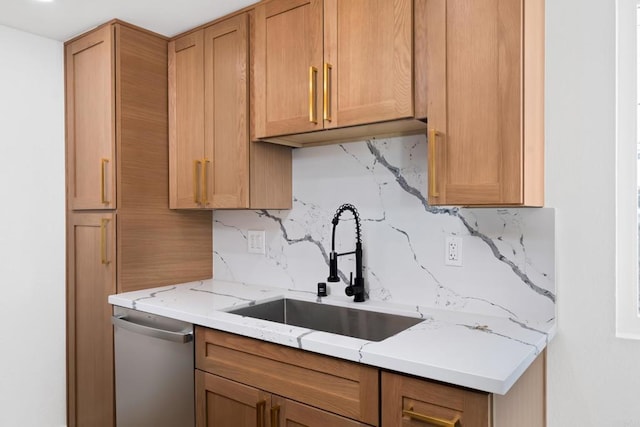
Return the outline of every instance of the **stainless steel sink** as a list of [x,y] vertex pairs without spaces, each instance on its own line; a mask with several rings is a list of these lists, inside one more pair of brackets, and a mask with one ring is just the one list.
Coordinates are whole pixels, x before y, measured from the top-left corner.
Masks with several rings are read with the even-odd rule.
[[229,311],[231,313],[249,317],[291,325],[373,341],[381,341],[406,329],[422,321],[423,319],[351,308],[283,298],[273,301]]

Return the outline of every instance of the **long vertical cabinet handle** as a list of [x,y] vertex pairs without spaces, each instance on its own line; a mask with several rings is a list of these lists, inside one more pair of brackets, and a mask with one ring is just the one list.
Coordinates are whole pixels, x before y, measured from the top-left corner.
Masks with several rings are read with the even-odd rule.
[[108,204],[111,202],[107,199],[106,178],[106,172],[107,174],[106,168],[109,161],[107,158],[102,158],[101,161],[101,203],[104,204]]
[[266,401],[262,400],[256,403],[256,426],[259,427],[265,427],[265,415]]
[[331,77],[332,65],[328,63],[324,63],[323,82],[323,119],[330,122],[332,121],[331,112]]
[[309,121],[317,125],[316,97],[317,87],[317,75],[318,71],[316,67],[310,66],[309,71]]
[[403,410],[403,416],[407,416],[411,419],[427,423],[430,425],[440,427],[456,427],[460,418],[458,414],[453,418],[451,420],[447,420],[418,413],[413,411],[413,408],[409,408],[409,410]]
[[100,249],[101,251],[101,263],[104,265],[108,265],[109,263],[107,251],[108,251],[107,244],[107,234],[106,230],[108,222],[111,220],[104,218],[101,221],[100,229],[101,235]]
[[439,193],[437,189],[436,180],[436,167],[437,163],[436,158],[436,140],[440,133],[435,129],[431,128],[429,133],[428,146],[429,151],[428,155],[429,167],[429,197],[439,197]]
[[271,408],[271,427],[279,427],[280,410],[280,406],[278,405],[276,406]]
[[203,161],[203,186],[202,203],[204,206],[208,205],[208,166],[211,162],[206,157]]
[[199,160],[195,160],[194,162],[193,179],[193,193],[194,203],[198,204],[200,203],[199,190],[199,185],[200,179],[199,181],[200,171],[201,161]]

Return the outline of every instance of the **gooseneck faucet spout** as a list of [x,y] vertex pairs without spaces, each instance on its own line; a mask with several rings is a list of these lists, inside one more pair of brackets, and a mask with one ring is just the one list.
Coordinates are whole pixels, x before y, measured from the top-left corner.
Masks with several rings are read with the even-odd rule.
[[[361,302],[365,301],[365,290],[363,274],[362,257],[362,249],[360,219],[357,209],[352,204],[343,204],[337,210],[332,220],[333,227],[332,230],[332,240],[331,251],[329,257],[329,276],[326,281],[333,282],[339,282],[338,271],[338,257],[345,255],[355,254],[355,261],[356,265],[355,272],[355,282],[353,279],[353,272],[351,275],[349,284],[345,289],[346,296],[354,296],[354,302]],[[335,250],[335,231],[341,215],[346,211],[350,211],[355,219],[356,229],[356,245],[354,251],[347,252],[338,254]]]

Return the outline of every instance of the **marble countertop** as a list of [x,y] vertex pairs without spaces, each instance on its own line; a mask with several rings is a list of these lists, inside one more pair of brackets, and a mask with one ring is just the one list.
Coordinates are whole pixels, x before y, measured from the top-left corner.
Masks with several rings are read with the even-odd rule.
[[[545,347],[555,332],[555,323],[525,324],[510,318],[481,315],[416,306],[409,306],[373,301],[354,303],[346,297],[331,296],[320,299],[312,293],[222,281],[206,280],[113,295],[108,300],[111,304],[177,319],[195,324],[241,335],[421,377],[498,394],[505,394]],[[276,299],[282,297],[319,302],[423,318],[424,321],[382,341],[375,342],[231,314],[225,311]]]

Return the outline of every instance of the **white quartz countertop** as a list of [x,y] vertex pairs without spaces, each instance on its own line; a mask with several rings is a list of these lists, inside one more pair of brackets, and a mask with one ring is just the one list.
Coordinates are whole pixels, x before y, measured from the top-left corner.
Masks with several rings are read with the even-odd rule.
[[[408,374],[493,393],[505,394],[545,347],[555,332],[555,323],[525,324],[514,319],[474,314],[416,306],[405,306],[374,301],[354,303],[346,297],[332,296],[319,299],[313,293],[212,280],[201,281],[112,295],[107,299],[111,304],[177,319],[203,326]],[[369,341],[231,314],[225,311],[276,299],[282,297],[304,300],[423,318],[424,321],[380,342]]]

